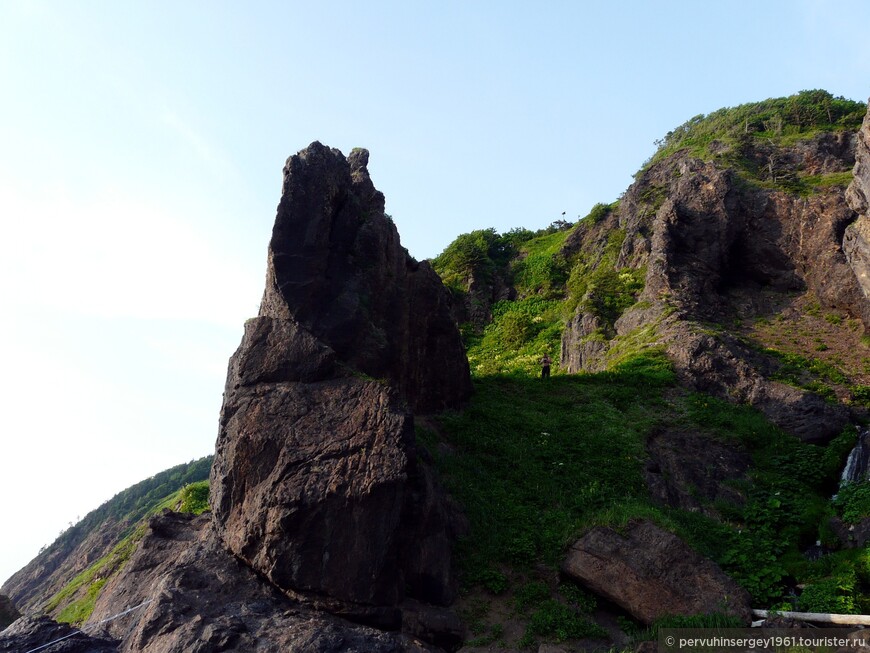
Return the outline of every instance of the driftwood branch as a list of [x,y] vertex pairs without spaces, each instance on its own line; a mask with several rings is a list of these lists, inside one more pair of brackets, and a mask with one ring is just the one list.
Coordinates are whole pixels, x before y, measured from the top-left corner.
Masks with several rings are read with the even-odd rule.
[[810,622],[849,625],[859,625],[870,626],[870,615],[850,615],[846,614],[812,613],[779,611],[753,610],[753,616],[765,619],[769,617],[779,616],[784,618]]

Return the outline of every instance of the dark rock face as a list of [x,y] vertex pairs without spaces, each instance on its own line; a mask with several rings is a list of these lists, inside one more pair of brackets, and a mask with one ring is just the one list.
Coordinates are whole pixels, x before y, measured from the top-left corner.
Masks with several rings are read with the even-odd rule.
[[751,615],[749,595],[709,560],[698,555],[676,536],[645,520],[629,523],[624,536],[608,528],[598,527],[589,531],[571,547],[562,566],[562,572],[587,586],[594,592],[617,604],[643,623],[649,624],[662,616],[722,613],[736,616],[748,623]]
[[9,597],[4,595],[0,595],[0,632],[21,616],[15,605]]
[[384,196],[374,188],[367,170],[368,151],[355,149],[346,160],[338,151],[316,143],[288,160],[284,170],[284,185],[269,250],[267,283],[259,315],[283,320],[291,317],[332,349],[343,363],[371,377],[391,379],[415,411],[438,410],[459,405],[471,392],[467,360],[456,328],[451,317],[449,294],[427,262],[415,262],[401,246],[396,228],[384,215]]
[[281,594],[228,553],[218,540],[208,516],[194,517],[167,512],[152,519],[149,532],[124,569],[105,586],[89,622],[93,624],[112,616],[125,607],[149,603],[104,625],[106,634],[121,641],[120,652],[175,653],[226,651],[251,651],[329,653],[344,651],[360,653],[422,653],[430,649],[412,638],[398,633],[388,633],[349,623],[336,617],[299,605]]
[[859,284],[865,299],[870,300],[870,106],[859,132],[853,180],[846,192],[846,198],[850,208],[859,214],[858,218],[846,228],[843,238],[843,249],[848,262]]
[[327,594],[335,598],[369,604],[394,604],[399,600],[398,533],[405,497],[413,439],[411,417],[400,410],[396,398],[384,384],[350,377],[308,384],[253,385],[234,390],[229,396],[239,407],[222,424],[222,433],[238,435],[220,440],[213,472],[213,506],[221,536],[230,549],[281,588]]
[[270,245],[266,288],[259,317],[247,322],[242,343],[230,362],[211,483],[215,528],[221,540],[236,555],[280,589],[305,596],[334,613],[385,626],[396,626],[400,619],[398,608],[405,594],[428,603],[450,604],[456,591],[450,565],[453,528],[444,493],[417,457],[410,408],[421,411],[459,405],[471,392],[468,364],[450,310],[449,295],[428,263],[415,263],[401,246],[394,226],[383,214],[384,198],[373,186],[366,170],[367,152],[356,149],[347,160],[338,152],[316,143],[287,161],[282,197]]
[[606,368],[605,355],[608,347],[606,341],[600,335],[601,324],[597,316],[587,313],[578,313],[567,322],[561,344],[561,365],[571,370],[599,371]]
[[[119,642],[106,638],[89,636],[66,624],[60,624],[45,616],[23,617],[8,628],[0,633],[0,653],[22,653],[33,650],[41,650],[68,653],[118,653]],[[49,646],[53,642],[58,642]]]

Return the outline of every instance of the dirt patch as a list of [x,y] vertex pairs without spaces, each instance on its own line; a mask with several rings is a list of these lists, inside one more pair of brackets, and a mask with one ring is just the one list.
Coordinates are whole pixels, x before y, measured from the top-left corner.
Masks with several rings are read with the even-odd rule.
[[829,387],[841,402],[861,405],[867,400],[856,394],[856,386],[870,386],[870,345],[861,322],[842,311],[822,308],[813,293],[792,294],[758,291],[741,296],[738,292],[732,297],[735,314],[734,328],[737,333],[759,347],[772,349],[787,355],[799,356],[816,365],[794,380],[800,383],[819,382]]

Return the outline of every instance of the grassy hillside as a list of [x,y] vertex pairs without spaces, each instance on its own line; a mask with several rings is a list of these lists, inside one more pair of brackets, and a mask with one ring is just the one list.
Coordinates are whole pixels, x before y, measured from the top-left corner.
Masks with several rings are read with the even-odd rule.
[[777,98],[721,109],[712,113],[693,117],[656,142],[658,149],[644,165],[639,173],[680,150],[688,150],[691,155],[707,161],[714,160],[741,171],[746,181],[803,195],[811,194],[815,189],[833,186],[847,186],[851,178],[851,171],[817,175],[787,170],[779,149],[822,134],[858,130],[866,111],[866,104],[834,96],[824,90],[809,90],[784,98]]
[[[692,547],[716,561],[751,593],[756,606],[854,612],[869,609],[870,561],[866,551],[841,551],[812,563],[801,553],[817,540],[836,545],[826,521],[837,512],[854,520],[870,513],[868,498],[845,497],[850,507],[830,502],[842,464],[856,437],[849,431],[826,447],[804,444],[775,428],[754,410],[678,389],[666,358],[648,352],[604,373],[554,377],[548,381],[528,375],[519,364],[512,373],[476,374],[474,398],[466,411],[441,415],[433,429],[420,429],[419,440],[432,452],[445,484],[463,507],[471,523],[471,534],[461,542],[457,553],[465,594],[460,604],[479,644],[500,641],[508,645],[526,645],[538,640],[601,636],[602,632],[590,617],[596,599],[570,583],[557,582],[557,570],[567,546],[585,529],[598,524],[620,527],[633,518],[648,518],[683,537]],[[746,449],[752,462],[748,477],[732,481],[740,501],[707,503],[703,511],[679,510],[653,501],[643,475],[649,435],[664,428],[698,435]],[[518,631],[507,634],[505,623],[510,621]],[[798,585],[807,585],[799,597],[793,593]]]
[[[850,524],[870,515],[870,482],[851,486],[832,501],[844,461],[857,436],[852,426],[826,446],[806,444],[774,427],[757,411],[679,388],[666,356],[654,347],[654,325],[615,339],[614,322],[639,299],[647,269],[618,262],[624,238],[617,204],[600,204],[575,225],[560,224],[537,233],[518,228],[500,236],[493,228],[462,235],[432,262],[459,302],[478,302],[487,280],[510,285],[514,298],[493,301],[488,323],[463,327],[476,393],[465,412],[442,414],[417,436],[434,458],[444,482],[466,511],[472,530],[456,551],[465,591],[460,605],[479,645],[529,646],[537,641],[603,637],[595,616],[596,599],[557,575],[566,547],[586,529],[599,524],[620,528],[633,518],[646,518],[675,533],[718,564],[751,593],[755,607],[855,613],[870,610],[870,551],[842,549],[828,522],[835,516]],[[849,183],[851,172],[811,176],[779,162],[776,152],[824,134],[858,129],[867,105],[811,90],[790,97],[743,105],[694,118],[667,135],[647,166],[680,150],[734,169],[746,182],[799,195]],[[790,297],[768,317],[703,327],[732,334],[778,362],[774,378],[855,406],[867,406],[870,351],[859,326],[842,314],[823,313],[805,297]],[[739,452],[749,463],[745,474],[716,480],[727,491],[712,500],[698,487],[685,488],[699,507],[678,509],[653,498],[648,479],[652,440],[663,432],[687,434],[692,440]],[[607,372],[540,379],[538,361],[544,353],[558,361],[562,329],[578,312],[596,319],[597,331],[587,337],[608,342]],[[668,189],[650,186],[632,198],[639,210],[655,213]],[[819,540],[829,553],[813,561],[805,553]],[[690,450],[680,453],[686,465],[704,467]],[[638,633],[639,626],[622,621],[623,631]]]

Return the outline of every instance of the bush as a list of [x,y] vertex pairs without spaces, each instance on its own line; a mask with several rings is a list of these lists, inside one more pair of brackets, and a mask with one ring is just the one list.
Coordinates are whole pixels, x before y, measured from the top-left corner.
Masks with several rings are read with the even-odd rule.
[[189,484],[182,488],[180,495],[180,503],[179,512],[183,512],[195,514],[200,514],[209,509],[209,481],[200,481],[200,482]]

